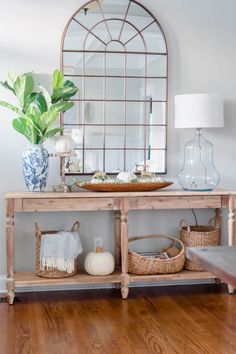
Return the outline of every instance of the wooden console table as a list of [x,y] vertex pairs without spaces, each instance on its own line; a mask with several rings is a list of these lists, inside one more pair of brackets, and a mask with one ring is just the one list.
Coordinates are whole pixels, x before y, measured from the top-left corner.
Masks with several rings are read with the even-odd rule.
[[[128,214],[130,210],[167,209],[211,208],[215,209],[218,224],[221,224],[221,208],[229,208],[228,233],[228,245],[234,244],[236,204],[234,194],[234,192],[223,190],[217,190],[210,192],[194,192],[179,190],[165,190],[151,192],[99,193],[95,192],[57,193],[53,192],[35,193],[26,192],[24,193],[9,193],[5,195],[6,205],[6,219],[7,271],[7,298],[10,305],[14,300],[14,291],[16,287],[76,284],[107,283],[118,283],[121,287],[121,292],[124,299],[128,297],[129,287],[129,283],[136,282],[156,282],[164,280],[178,280],[212,278],[216,277],[212,274],[208,272],[181,271],[180,273],[163,275],[138,275],[128,274]],[[110,211],[114,211],[115,249],[116,270],[113,274],[106,276],[93,276],[85,274],[78,274],[72,277],[63,279],[51,279],[38,277],[33,273],[14,272],[14,214],[20,212],[53,212],[76,211],[97,211],[95,210]],[[234,291],[233,287],[229,287],[230,292]]]

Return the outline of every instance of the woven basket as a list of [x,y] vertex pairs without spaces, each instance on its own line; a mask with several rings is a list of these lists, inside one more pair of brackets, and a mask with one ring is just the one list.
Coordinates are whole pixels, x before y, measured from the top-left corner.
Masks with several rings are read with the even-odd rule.
[[[220,236],[219,227],[216,223],[215,218],[211,218],[207,225],[201,225],[189,226],[185,220],[181,220],[180,225],[180,238],[183,243],[185,247],[199,247],[212,246],[216,246],[220,244]],[[187,258],[185,263],[184,268],[188,270],[203,271],[205,270],[199,263],[191,261]],[[214,225],[210,224],[214,221]]]
[[135,274],[141,274],[145,275],[150,274],[162,274],[175,273],[180,272],[183,268],[185,260],[185,255],[184,246],[182,242],[178,239],[170,236],[155,234],[150,235],[130,237],[128,241],[130,243],[134,241],[150,238],[162,238],[170,240],[172,242],[165,248],[158,251],[165,251],[170,258],[168,259],[154,259],[145,257],[136,253],[136,252],[129,250],[128,253],[128,272]]
[[[59,231],[49,230],[45,231],[41,231],[41,230],[37,224],[38,223],[35,223],[35,227],[36,245],[36,252],[35,269],[35,274],[41,277],[52,278],[62,278],[69,277],[75,275],[78,271],[78,264],[76,259],[74,262],[74,270],[71,274],[65,271],[60,271],[56,269],[46,269],[42,270],[40,266],[40,255],[41,239],[42,235],[47,234],[55,234]],[[78,221],[76,222],[75,222],[71,229],[72,232],[75,232],[79,230],[80,225]]]

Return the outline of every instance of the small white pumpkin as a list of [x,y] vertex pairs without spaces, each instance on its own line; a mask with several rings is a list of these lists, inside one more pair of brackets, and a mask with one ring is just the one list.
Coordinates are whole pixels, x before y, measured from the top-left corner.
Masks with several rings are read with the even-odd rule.
[[89,252],[86,257],[85,260],[84,264],[84,268],[87,273],[91,275],[106,275],[111,274],[114,270],[115,266],[115,262],[114,257],[111,252],[103,252],[103,248],[101,247],[97,247],[95,252]]
[[64,135],[57,137],[54,144],[55,151],[60,154],[70,153],[73,149],[74,145],[73,139],[68,135]]
[[117,176],[117,181],[119,182],[126,183],[137,182],[137,176],[132,172],[120,172]]

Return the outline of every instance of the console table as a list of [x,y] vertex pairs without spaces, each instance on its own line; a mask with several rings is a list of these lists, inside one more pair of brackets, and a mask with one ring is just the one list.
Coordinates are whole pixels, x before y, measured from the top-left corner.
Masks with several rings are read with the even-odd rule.
[[[179,190],[164,189],[152,192],[119,192],[115,193],[87,192],[83,191],[79,192],[63,193],[50,192],[38,193],[24,192],[26,193],[8,193],[5,195],[6,205],[6,235],[7,257],[7,298],[10,305],[14,300],[14,291],[16,287],[59,285],[106,283],[118,283],[121,287],[121,294],[124,299],[128,298],[129,284],[135,282],[156,282],[164,280],[178,280],[216,278],[217,277],[208,272],[197,272],[184,270],[176,274],[154,275],[138,275],[128,274],[128,214],[130,210],[165,209],[172,209],[211,208],[215,209],[216,216],[218,224],[221,225],[221,208],[229,208],[228,231],[228,244],[233,246],[235,231],[236,199],[233,192],[217,189],[210,192],[195,192]],[[95,210],[108,211],[114,211],[114,226],[116,270],[113,274],[106,276],[93,276],[85,274],[78,274],[72,277],[60,279],[51,279],[38,277],[34,273],[22,272],[14,272],[14,213],[41,212],[88,211],[97,211]],[[233,286],[229,286],[229,291],[234,292]]]

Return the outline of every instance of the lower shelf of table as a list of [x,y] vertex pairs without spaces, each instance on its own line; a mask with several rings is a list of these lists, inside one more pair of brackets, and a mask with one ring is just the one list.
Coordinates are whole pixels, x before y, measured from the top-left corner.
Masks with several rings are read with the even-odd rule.
[[[121,271],[116,271],[110,275],[104,276],[93,276],[83,273],[79,273],[71,277],[65,278],[56,279],[39,277],[32,272],[17,272],[14,274],[15,282],[16,287],[22,287],[58,285],[71,285],[88,284],[92,284],[121,283]],[[211,279],[216,278],[212,273],[208,272],[199,272],[183,270],[183,271],[174,274],[152,275],[137,275],[129,274],[129,279],[130,283],[143,282],[152,282],[178,280],[190,280]]]

